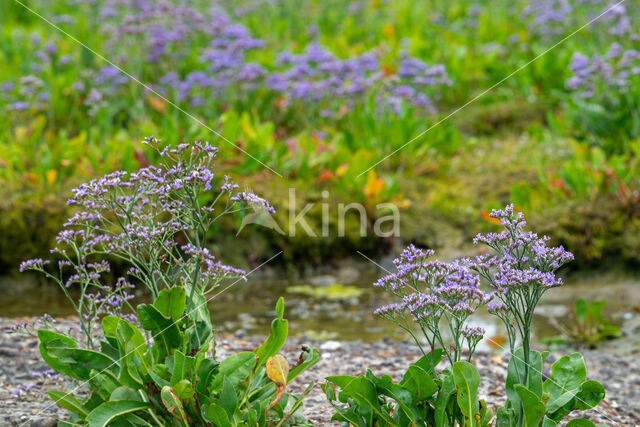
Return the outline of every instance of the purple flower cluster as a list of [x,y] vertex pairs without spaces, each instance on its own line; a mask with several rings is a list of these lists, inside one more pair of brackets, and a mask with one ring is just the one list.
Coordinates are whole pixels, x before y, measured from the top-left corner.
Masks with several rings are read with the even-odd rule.
[[466,341],[471,354],[482,337],[483,331],[479,328],[473,328],[466,325],[466,321],[479,307],[488,303],[494,295],[481,291],[479,278],[460,262],[446,263],[435,260],[429,261],[428,258],[433,255],[433,251],[420,249],[410,244],[394,262],[398,272],[379,279],[374,285],[385,289],[400,298],[400,302],[381,307],[373,312],[378,316],[393,321],[411,333],[410,320],[420,325],[426,339],[433,347],[437,342],[443,347],[441,328],[441,319],[446,319],[455,342],[453,347],[452,354],[447,351],[451,360],[459,360],[463,342]]
[[625,35],[637,40],[638,35],[632,32],[633,26],[626,5],[620,4],[613,0],[531,0],[529,4],[524,8],[522,13],[523,17],[529,20],[529,30],[536,34],[544,36],[563,34],[583,24],[585,20],[592,19],[602,14],[601,18],[588,28],[592,31],[598,31],[601,27],[606,27],[606,33],[616,36]]
[[[384,66],[379,62],[384,53],[377,50],[345,58],[339,58],[314,41],[300,54],[285,51],[277,53],[275,63],[259,63],[254,59],[265,46],[265,41],[253,37],[248,29],[234,18],[232,13],[215,4],[207,9],[187,4],[153,0],[106,0],[98,5],[98,19],[94,24],[105,42],[106,55],[127,69],[126,62],[133,57],[144,56],[143,75],[137,76],[165,95],[194,107],[205,107],[211,103],[245,101],[246,94],[260,89],[273,92],[281,109],[293,104],[303,103],[306,108],[318,106],[323,116],[340,115],[375,91],[378,104],[399,113],[403,103],[428,110],[435,110],[431,96],[438,96],[442,87],[452,84],[442,64],[430,65],[405,53]],[[24,111],[30,108],[47,109],[51,94],[45,78],[39,77],[45,68],[67,66],[73,58],[68,55],[60,55],[58,46],[51,42],[44,45],[38,39],[34,44],[33,74],[19,82],[6,82],[5,97],[8,110]],[[79,99],[87,115],[94,116],[127,90],[132,81],[116,68],[109,65],[98,69],[85,69],[66,91]],[[188,63],[187,67],[172,66],[170,71],[157,71],[163,63],[177,64]]]
[[[223,264],[215,259],[204,244],[211,227],[218,218],[253,205],[274,212],[273,207],[265,200],[252,193],[236,191],[237,186],[226,177],[221,185],[217,186],[212,166],[217,150],[206,143],[180,144],[174,148],[160,148],[160,141],[152,137],[144,141],[160,153],[163,163],[159,166],[149,166],[132,173],[118,171],[80,185],[73,190],[73,196],[67,203],[80,209],[69,218],[56,238],[58,247],[53,250],[62,259],[57,264],[59,274],[55,275],[44,269],[49,261],[37,259],[24,262],[20,268],[40,271],[64,288],[75,286],[80,289],[79,301],[74,305],[82,322],[81,327],[91,346],[91,334],[96,317],[104,315],[126,316],[122,311],[134,296],[128,291],[135,286],[122,276],[111,286],[105,276],[111,269],[105,257],[112,256],[130,263],[133,267],[126,274],[149,288],[155,298],[161,289],[176,286],[185,286],[205,294],[216,287],[223,279],[244,278],[244,271]],[[216,192],[215,200],[225,204],[221,207],[200,205],[201,195]]]
[[575,53],[569,66],[573,76],[567,80],[566,87],[584,98],[590,98],[597,94],[601,94],[598,89],[614,88],[616,93],[624,93],[635,84],[632,80],[635,76],[640,76],[640,52],[634,49],[623,49],[619,43],[613,43],[605,55],[595,55],[590,58],[580,53]]
[[526,224],[523,213],[515,213],[513,205],[509,205],[503,210],[493,210],[490,216],[500,220],[505,229],[499,233],[479,234],[474,240],[474,244],[482,243],[496,250],[496,255],[492,256],[485,255],[470,259],[463,260],[464,264],[476,271],[488,281],[489,285],[496,289],[501,294],[506,295],[512,292],[518,292],[523,288],[526,292],[530,289],[543,290],[563,284],[562,280],[556,276],[554,272],[563,265],[573,260],[573,255],[562,247],[548,247],[546,243],[549,238],[545,236],[539,237],[536,233],[523,231]]
[[525,361],[528,361],[531,322],[535,308],[543,294],[551,288],[561,285],[563,280],[555,275],[556,270],[573,259],[573,255],[562,247],[547,247],[548,237],[540,237],[535,233],[523,231],[526,224],[523,213],[515,213],[513,205],[508,205],[504,210],[492,210],[491,217],[499,219],[505,230],[499,233],[480,234],[474,239],[474,243],[484,243],[496,252],[492,255],[482,255],[472,259],[461,260],[461,263],[479,274],[492,288],[496,289],[495,298],[488,306],[488,311],[502,320],[507,332],[512,353],[515,348],[518,333],[525,353]]

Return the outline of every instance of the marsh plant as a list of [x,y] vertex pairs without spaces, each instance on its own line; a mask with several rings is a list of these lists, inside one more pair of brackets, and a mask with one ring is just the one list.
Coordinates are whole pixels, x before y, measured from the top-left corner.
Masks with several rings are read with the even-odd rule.
[[[256,350],[242,352],[219,362],[215,356],[215,336],[206,298],[226,280],[245,281],[244,271],[220,263],[208,250],[212,227],[221,218],[256,206],[273,211],[268,202],[252,193],[242,192],[226,177],[217,180],[211,166],[217,150],[206,143],[181,144],[174,148],[160,148],[160,140],[149,138],[144,141],[158,151],[163,162],[157,167],[149,166],[132,173],[115,172],[77,187],[68,203],[80,209],[65,223],[57,238],[58,246],[52,250],[58,261],[53,265],[42,259],[25,261],[20,268],[39,271],[60,286],[77,313],[85,342],[79,343],[65,335],[45,328],[37,330],[42,358],[51,368],[63,375],[79,381],[81,386],[67,392],[50,390],[50,398],[69,411],[73,425],[217,425],[299,425],[302,421],[299,410],[302,400],[285,393],[286,384],[319,360],[318,352],[305,347],[293,369],[278,353],[287,338],[288,324],[284,317],[284,300],[278,301],[270,336]],[[153,302],[132,307],[130,290],[133,283],[142,284],[151,294]],[[108,283],[109,259],[114,259],[130,267],[126,275]],[[76,393],[84,384],[89,386],[88,398]],[[69,290],[78,288],[79,296],[75,299]]]
[[[408,368],[401,381],[396,384],[388,374],[377,378],[369,369],[365,375],[328,377],[324,391],[336,411],[333,419],[359,426],[452,426],[456,425],[473,426],[555,426],[573,411],[593,408],[604,398],[605,390],[599,382],[587,380],[586,369],[582,355],[578,353],[562,357],[551,366],[551,375],[543,382],[543,362],[548,355],[530,349],[531,323],[535,307],[544,293],[563,283],[554,272],[574,257],[561,247],[548,247],[546,238],[524,230],[526,224],[522,213],[515,213],[512,205],[502,210],[494,210],[490,216],[499,220],[505,229],[499,233],[479,234],[474,242],[488,245],[494,253],[447,263],[429,259],[434,252],[409,246],[394,262],[398,272],[384,277],[374,284],[395,295],[399,302],[378,308],[375,312],[378,316],[392,321],[408,332],[423,353],[422,357]],[[511,354],[505,388],[507,397],[506,404],[493,413],[477,395],[481,377],[472,362],[472,356],[484,333],[482,329],[469,323],[471,315],[485,303],[489,312],[499,317],[507,328]],[[568,425],[587,426],[594,425],[586,419],[572,419]],[[440,371],[435,368],[445,358],[450,365]],[[484,281],[490,291],[480,289]]]

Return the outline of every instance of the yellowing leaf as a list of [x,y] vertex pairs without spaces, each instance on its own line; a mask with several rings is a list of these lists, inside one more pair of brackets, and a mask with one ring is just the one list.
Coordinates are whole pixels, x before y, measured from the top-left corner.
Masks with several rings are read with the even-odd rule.
[[394,29],[392,25],[388,23],[385,23],[383,27],[383,32],[385,36],[389,38],[393,38],[395,34],[395,33]]
[[160,98],[156,96],[150,95],[148,95],[146,99],[152,108],[158,112],[163,113],[166,111],[166,105],[164,101]]
[[27,134],[27,128],[23,126],[18,126],[15,130],[15,136],[16,142],[24,142],[26,138]]
[[267,376],[273,381],[277,384],[287,385],[286,384],[289,373],[289,365],[285,358],[282,355],[278,354],[269,358],[266,364],[266,368]]
[[49,184],[53,184],[56,180],[58,175],[58,171],[56,170],[47,170],[45,174],[47,183]]
[[241,125],[243,132],[247,135],[249,139],[255,139],[257,135],[255,128],[247,121],[249,120],[243,120]]
[[496,218],[490,216],[490,213],[486,211],[485,211],[483,212],[482,213],[482,217],[487,221],[496,224],[501,224],[500,220]]
[[364,193],[366,197],[370,200],[375,199],[378,194],[384,189],[385,184],[383,178],[378,178],[374,170],[373,169],[368,172],[367,176],[367,180],[366,184],[364,188]]
[[328,181],[329,181],[332,179],[333,175],[330,170],[325,170],[321,172],[318,177],[317,180],[318,183],[322,183]]
[[349,168],[349,165],[346,163],[342,163],[336,170],[335,172],[336,176],[341,177],[346,173]]

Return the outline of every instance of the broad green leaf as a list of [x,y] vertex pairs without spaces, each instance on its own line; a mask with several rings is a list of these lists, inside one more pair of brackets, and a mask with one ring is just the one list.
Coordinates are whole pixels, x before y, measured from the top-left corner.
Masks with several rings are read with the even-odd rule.
[[138,319],[143,328],[152,332],[154,343],[154,357],[156,362],[162,362],[166,356],[170,355],[174,349],[182,347],[182,334],[172,319],[166,317],[155,307],[151,305],[140,304],[138,307]]
[[163,364],[155,364],[152,368],[148,373],[156,385],[160,388],[170,385],[170,381],[171,375],[169,370],[167,366]]
[[138,411],[142,411],[151,407],[151,404],[147,402],[121,400],[105,402],[96,408],[87,415],[86,419],[89,423],[91,427],[102,427],[107,425],[122,415]]
[[218,363],[211,359],[207,359],[202,362],[199,368],[198,373],[198,381],[196,385],[196,390],[199,399],[208,398],[210,394],[209,387],[214,377],[217,375],[219,366]]
[[258,364],[257,369],[264,365],[270,357],[275,355],[280,351],[286,340],[288,333],[288,321],[283,318],[284,310],[284,300],[281,296],[276,305],[276,311],[277,317],[271,322],[271,332],[265,341],[254,351],[258,360]]
[[450,371],[446,370],[443,373],[445,376],[437,396],[435,408],[435,422],[437,427],[444,427],[446,424],[446,411],[449,401],[456,391],[456,386],[453,375]]
[[574,302],[574,314],[578,323],[584,325],[587,319],[588,309],[588,303],[584,298],[580,298]]
[[219,404],[226,412],[229,420],[233,420],[236,409],[238,404],[236,392],[228,377],[225,377],[222,390],[220,395]]
[[576,409],[581,410],[586,410],[591,409],[598,405],[606,396],[606,392],[602,384],[594,380],[584,382],[581,386],[580,389],[575,398]]
[[68,410],[78,415],[82,420],[88,415],[89,411],[85,407],[83,403],[78,400],[69,393],[64,392],[55,390],[49,390],[47,393],[52,400],[57,404],[63,408]]
[[369,380],[363,376],[353,377],[349,380],[347,376],[335,376],[325,378],[329,381],[337,385],[341,388],[339,395],[341,401],[346,402],[346,397],[350,397],[360,405],[369,408],[379,416],[383,420],[393,425],[393,419],[381,409],[375,385]]
[[182,316],[186,307],[186,291],[181,287],[173,287],[161,291],[153,303],[153,306],[157,308],[159,312],[163,314],[166,317],[175,321],[179,320]]
[[171,386],[173,386],[183,379],[188,379],[195,364],[195,360],[193,357],[187,356],[180,351],[176,351],[173,356],[173,368],[170,383]]
[[545,405],[536,394],[529,390],[524,385],[518,384],[515,386],[515,390],[518,394],[522,403],[524,427],[536,427],[545,414]]
[[547,413],[552,413],[561,408],[573,399],[580,389],[581,385],[586,381],[586,368],[583,357],[580,353],[574,353],[569,356],[563,356],[554,363],[551,368],[551,376],[543,383],[543,391],[549,394],[549,399],[547,403]]
[[89,382],[91,385],[95,387],[100,397],[104,400],[109,400],[112,393],[116,389],[122,385],[118,379],[115,374],[107,370],[108,371],[92,371]]
[[402,411],[406,419],[417,425],[419,423],[420,417],[417,409],[412,405],[413,401],[413,396],[410,390],[407,389],[399,384],[393,383],[393,379],[388,375],[384,375],[379,378],[375,377],[371,371],[367,370],[366,377],[374,383],[378,394],[390,397],[396,402]]
[[424,356],[419,359],[412,365],[418,366],[427,372],[431,374],[432,378],[434,376],[432,373],[437,365],[443,360],[445,352],[441,349],[436,349]]
[[500,407],[497,411],[496,416],[496,427],[516,427],[516,414],[513,408]]
[[567,423],[567,427],[595,427],[595,424],[589,420],[581,418],[574,418]]
[[412,395],[414,404],[418,404],[426,400],[432,396],[439,390],[437,385],[427,371],[415,364],[409,367],[403,378],[400,385],[410,391]]
[[42,329],[38,331],[39,345],[40,353],[43,359],[51,368],[64,375],[72,377],[81,380],[86,380],[87,376],[79,376],[69,364],[69,361],[64,361],[59,359],[58,355],[54,355],[50,353],[50,349],[55,348],[77,348],[77,344],[74,340],[70,338],[52,331]]
[[181,400],[187,400],[193,397],[194,393],[194,389],[191,383],[188,379],[183,379],[174,385],[172,388],[173,393]]
[[525,371],[524,349],[518,348],[509,361],[505,387],[508,400],[518,415],[521,415],[521,403],[519,395],[515,390],[515,385],[519,384],[526,385],[528,389],[541,399],[542,395],[542,365],[543,357],[538,351],[529,351],[529,368],[526,380],[524,377]]
[[212,422],[218,427],[233,427],[229,420],[227,412],[219,405],[217,403],[213,403],[208,406],[204,412],[204,417],[208,420]]
[[129,387],[124,386],[120,386],[113,391],[110,396],[110,400],[114,401],[119,400],[140,401],[142,400],[140,394],[136,390]]
[[122,382],[136,389],[141,387],[143,383],[142,376],[146,376],[151,368],[151,362],[147,353],[147,346],[144,337],[139,329],[125,320],[121,320],[117,325],[115,333],[121,354],[121,360],[122,368],[120,372],[120,378]]
[[236,386],[247,378],[254,367],[256,362],[256,355],[252,352],[242,352],[231,356],[220,363],[219,368],[219,373],[211,380],[210,390],[221,390],[224,378],[228,376],[231,383],[235,388]]
[[479,412],[479,402],[477,392],[480,382],[480,375],[474,366],[468,362],[460,361],[454,363],[452,369],[454,380],[457,390],[457,401],[462,413],[470,420],[474,420]]

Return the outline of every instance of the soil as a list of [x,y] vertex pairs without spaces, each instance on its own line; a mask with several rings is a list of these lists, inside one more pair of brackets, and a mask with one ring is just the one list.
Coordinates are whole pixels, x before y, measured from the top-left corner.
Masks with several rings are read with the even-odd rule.
[[[71,383],[57,375],[45,373],[48,367],[39,355],[37,338],[28,335],[0,332],[0,426],[55,426],[59,418],[65,419],[65,411],[55,406],[46,394],[46,389],[72,387]],[[332,341],[308,343],[296,338],[288,341],[282,353],[292,362],[296,361],[302,344],[313,344],[320,349],[322,359],[316,366],[299,377],[289,387],[292,392],[301,392],[310,381],[322,381],[325,376],[342,374],[357,375],[369,368],[377,375],[388,374],[398,380],[409,365],[421,356],[413,343],[387,340],[372,342],[354,341],[350,342]],[[640,366],[637,362],[638,353],[619,354],[606,349],[583,351],[589,378],[601,381],[607,391],[607,396],[599,406],[583,413],[575,412],[571,415],[588,418],[597,425],[620,426],[640,425]],[[497,353],[480,352],[475,354],[472,361],[481,373],[480,397],[486,400],[489,407],[496,407],[504,403],[504,384],[508,357]],[[315,426],[340,425],[329,421],[333,412],[320,388],[316,387],[306,399],[304,405],[304,414]],[[261,338],[239,334],[218,334],[217,351],[219,360],[239,351],[252,350],[261,342]],[[56,319],[58,330],[69,331],[69,335],[77,335],[77,324],[71,319]],[[30,320],[0,318],[0,330],[3,331],[18,321]],[[547,361],[544,374],[548,375],[549,365],[562,354],[552,352]]]

